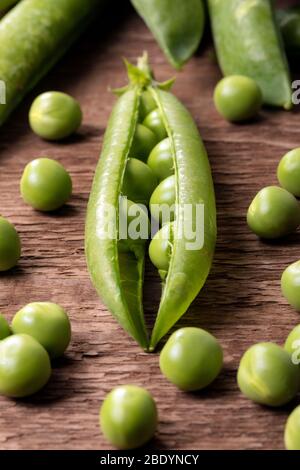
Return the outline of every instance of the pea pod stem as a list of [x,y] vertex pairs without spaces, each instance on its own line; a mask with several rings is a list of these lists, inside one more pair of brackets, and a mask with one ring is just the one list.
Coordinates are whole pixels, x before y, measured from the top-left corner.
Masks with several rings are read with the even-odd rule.
[[224,75],[245,75],[254,79],[261,88],[265,104],[291,109],[292,105],[292,91],[288,65],[281,36],[275,20],[273,6],[271,0],[208,0],[208,4],[214,40],[220,67]]

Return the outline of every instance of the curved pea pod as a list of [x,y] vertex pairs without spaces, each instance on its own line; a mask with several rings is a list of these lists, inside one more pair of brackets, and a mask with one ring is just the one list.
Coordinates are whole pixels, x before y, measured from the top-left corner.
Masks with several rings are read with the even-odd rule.
[[118,228],[117,224],[118,212],[113,223],[113,233],[109,236],[102,231],[105,226],[105,217],[111,216],[107,211],[117,207],[126,163],[133,138],[138,117],[139,89],[136,87],[125,92],[118,100],[111,115],[105,135],[102,153],[96,171],[88,205],[86,224],[85,249],[88,267],[94,285],[105,304],[122,326],[143,348],[147,348],[148,340],[143,316],[142,297],[142,289],[145,249],[142,244],[121,253],[118,249]]
[[220,66],[224,75],[245,75],[254,79],[261,88],[265,104],[291,109],[292,105],[292,91],[288,65],[283,46],[282,38],[276,23],[271,0],[208,0],[209,10],[215,46]]
[[27,92],[35,86],[38,82],[64,53],[85,28],[94,15],[97,9],[105,4],[107,0],[61,0],[57,1],[49,0],[23,0],[8,12],[0,22],[0,70],[1,90],[6,98],[0,100],[0,125],[4,122],[11,112],[21,101]]
[[194,54],[200,43],[203,35],[205,20],[205,15],[202,0],[131,0],[132,4],[143,19],[153,34],[172,66],[179,69]]
[[[172,327],[186,311],[203,286],[211,268],[216,239],[216,212],[214,190],[210,167],[206,151],[192,116],[174,95],[163,90],[155,89],[153,92],[163,116],[164,120],[173,148],[176,183],[176,201],[177,205],[173,229],[172,242],[173,246],[168,273],[164,280],[161,300],[150,343],[150,350],[154,350],[158,342]],[[196,227],[198,237],[203,230],[203,239],[197,243],[191,244],[191,240],[182,229],[185,223],[184,207],[190,207],[194,209],[198,205],[204,209],[204,225]]]

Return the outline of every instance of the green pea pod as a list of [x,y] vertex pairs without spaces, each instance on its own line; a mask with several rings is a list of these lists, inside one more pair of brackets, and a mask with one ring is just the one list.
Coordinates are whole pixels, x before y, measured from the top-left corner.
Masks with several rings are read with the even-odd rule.
[[4,122],[11,112],[21,101],[27,92],[34,87],[37,83],[63,54],[84,29],[95,13],[96,9],[105,4],[107,0],[61,0],[57,1],[49,0],[23,0],[4,16],[0,23],[0,80],[5,84],[6,104],[0,104],[0,125]]
[[208,0],[209,11],[211,20],[213,35],[220,66],[225,76],[238,74],[248,76],[256,80],[263,93],[264,102],[269,105],[283,107],[289,110],[292,106],[292,95],[290,75],[280,33],[275,20],[272,2],[268,0]]
[[[138,68],[128,64],[130,85],[118,91],[121,95],[112,113],[104,139],[102,154],[97,167],[88,206],[86,226],[86,249],[87,263],[94,285],[107,306],[120,323],[136,340],[141,346],[149,350],[154,350],[158,342],[185,312],[202,287],[210,270],[216,238],[216,213],[213,183],[207,155],[195,123],[187,110],[168,90],[172,82],[160,84],[154,80],[147,64],[147,56],[138,62]],[[161,116],[171,145],[174,166],[176,186],[176,202],[175,219],[172,230],[172,249],[169,268],[163,275],[163,290],[158,313],[150,342],[148,340],[143,316],[142,299],[143,268],[146,244],[132,244],[128,250],[120,250],[119,232],[113,217],[108,220],[113,221],[114,233],[109,239],[103,235],[101,227],[107,226],[106,205],[117,207],[118,198],[122,192],[122,184],[126,165],[130,154],[141,109],[144,92],[150,93]],[[191,240],[183,229],[185,214],[183,208],[189,206],[194,210],[198,204],[204,209],[204,217],[198,230],[203,232],[203,241],[194,247],[190,247]]]
[[190,59],[197,49],[199,45],[203,35],[205,21],[205,14],[202,0],[130,0],[139,14],[144,20],[158,42],[161,48],[172,65],[176,68],[181,68],[184,63]]
[[286,9],[281,9],[276,11],[276,16],[282,35],[284,42],[285,47],[288,57],[291,62],[296,61],[300,56],[300,6],[296,6]]
[[0,0],[0,12],[6,10],[16,4],[19,0]]

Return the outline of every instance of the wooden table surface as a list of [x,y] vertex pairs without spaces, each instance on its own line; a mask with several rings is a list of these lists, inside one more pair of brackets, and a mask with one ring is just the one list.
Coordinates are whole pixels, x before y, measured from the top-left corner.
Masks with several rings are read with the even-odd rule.
[[[196,120],[208,151],[214,177],[218,212],[218,240],[213,268],[205,287],[178,326],[192,325],[207,329],[219,339],[225,351],[224,372],[205,392],[187,394],[177,390],[160,373],[157,354],[146,355],[116,323],[101,302],[91,284],[84,257],[84,220],[91,183],[108,117],[115,99],[107,88],[122,86],[126,80],[121,56],[133,60],[145,50],[149,52],[157,77],[163,81],[174,74],[143,22],[130,9],[117,17],[100,19],[34,91],[2,129],[0,135],[0,212],[15,224],[22,238],[23,255],[18,267],[0,276],[0,309],[10,319],[17,310],[28,302],[48,300],[60,303],[69,312],[73,329],[73,341],[65,357],[54,365],[52,378],[46,388],[34,397],[22,400],[0,399],[0,449],[109,449],[99,430],[98,415],[100,403],[107,392],[117,385],[131,383],[146,387],[153,393],[158,405],[160,420],[157,436],[148,447],[158,449],[283,449],[283,429],[286,418],[297,402],[275,411],[253,404],[241,395],[236,384],[236,371],[241,355],[251,344],[261,341],[283,342],[290,329],[299,323],[299,316],[280,295],[280,277],[284,268],[299,257],[299,233],[279,243],[262,243],[248,230],[245,219],[246,210],[253,196],[263,186],[276,184],[276,167],[279,159],[287,150],[300,145],[298,109],[291,112],[264,110],[255,124],[231,125],[219,117],[212,103],[213,88],[220,77],[209,40],[178,76],[173,91],[190,110]],[[19,191],[19,181],[25,164],[38,156],[50,156],[62,162],[71,173],[74,184],[74,194],[70,204],[54,215],[37,213],[22,202]],[[27,120],[28,109],[32,100],[38,93],[50,89],[62,90],[75,96],[83,105],[84,123],[78,136],[65,143],[55,144],[42,141],[30,131]],[[159,279],[153,270],[146,269],[145,310],[153,320],[160,290]]]

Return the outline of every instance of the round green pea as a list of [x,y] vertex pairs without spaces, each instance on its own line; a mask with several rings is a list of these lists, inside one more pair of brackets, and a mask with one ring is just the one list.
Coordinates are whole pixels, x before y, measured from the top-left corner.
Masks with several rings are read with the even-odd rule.
[[151,152],[148,159],[147,164],[153,171],[159,180],[159,182],[170,176],[174,174],[174,162],[171,145],[171,141],[168,137],[157,144]]
[[149,237],[150,226],[147,209],[141,205],[137,204],[122,196],[119,201],[119,231],[118,250],[122,253],[130,251],[140,250],[140,246],[145,244]]
[[217,85],[214,92],[214,103],[219,113],[228,121],[236,122],[246,120],[254,117],[260,109],[262,105],[262,93],[256,82],[247,76],[233,75],[223,78]]
[[64,93],[55,91],[52,91],[41,94],[33,101],[29,114],[29,120],[32,130],[40,137],[47,140],[61,140],[71,135],[77,131],[81,124],[82,120],[82,112],[79,103],[72,97]]
[[237,378],[239,387],[242,393],[248,398],[257,403],[275,407],[283,405],[292,400],[298,392],[300,387],[300,379],[299,368],[292,363],[291,357],[284,349],[277,345],[272,343],[258,343],[249,348],[243,356],[240,362]]
[[206,387],[214,381],[220,372],[223,364],[223,352],[221,347],[216,338],[206,331],[195,327],[187,327],[178,330],[172,334],[163,348],[160,355],[160,367],[161,371],[165,377],[183,391],[191,391],[200,390]]
[[135,158],[146,162],[151,151],[157,143],[157,138],[155,134],[148,128],[141,124],[137,124],[131,148],[129,153],[129,157]]
[[156,108],[148,114],[143,122],[144,126],[145,126],[154,132],[159,142],[160,141],[164,139],[168,136],[166,128],[164,124],[162,116],[160,110]]
[[247,217],[247,221],[250,229],[259,237],[269,239],[275,239],[287,235],[298,228],[300,221],[300,207],[298,202],[295,197],[283,188],[275,186],[269,186],[260,190],[251,203],[248,210]]
[[47,352],[35,339],[28,335],[22,334],[10,336],[0,342],[0,394],[10,397],[23,397],[31,395],[35,393],[45,386],[49,379],[51,374],[51,369],[50,360]]
[[150,243],[149,248],[149,256],[151,261],[156,268],[161,272],[164,277],[167,272],[169,268],[170,258],[172,253],[171,232],[172,228],[172,224],[167,223],[155,234]]
[[109,442],[116,447],[123,450],[141,447],[151,439],[156,431],[158,418],[156,406],[153,398],[149,392],[143,388],[131,385],[125,385],[113,389],[106,397],[100,409],[100,426],[104,435]]
[[151,196],[158,183],[156,176],[149,166],[141,161],[134,158],[130,158],[127,163],[123,181],[122,193],[126,196],[131,200],[138,203],[148,204]]
[[299,365],[300,363],[300,325],[297,325],[289,334],[287,338],[285,343],[284,348],[292,357],[292,361],[295,365]]
[[35,302],[28,304],[16,313],[12,321],[12,330],[14,334],[26,334],[31,336],[37,340],[46,350],[51,358],[55,359],[63,355],[69,344],[71,339],[71,327],[69,319],[64,309],[60,306],[51,302]]
[[284,436],[285,446],[287,450],[300,450],[300,406],[298,406],[290,415],[286,423]]
[[300,198],[300,148],[296,148],[283,156],[278,166],[277,171],[277,175],[280,185],[295,196]]
[[150,91],[148,90],[147,90],[142,93],[140,103],[139,115],[140,121],[143,121],[148,114],[152,111],[157,108],[157,105]]
[[20,238],[14,226],[5,218],[0,216],[0,271],[6,271],[10,269],[16,265],[21,255],[21,245]]
[[163,180],[158,186],[157,186],[152,195],[150,199],[150,210],[153,217],[157,220],[165,222],[169,222],[174,220],[174,205],[176,201],[176,180],[174,175],[173,175]]
[[281,279],[281,288],[283,296],[286,298],[290,305],[294,307],[298,311],[300,311],[300,260],[293,263],[286,268],[283,273]]
[[11,330],[7,321],[3,315],[1,313],[0,315],[0,340],[2,340],[11,335]]
[[70,199],[72,192],[72,181],[70,175],[60,163],[54,160],[45,157],[36,159],[27,164],[25,168],[21,179],[20,186],[21,194],[24,201],[35,209],[41,211],[53,211],[61,207]]

